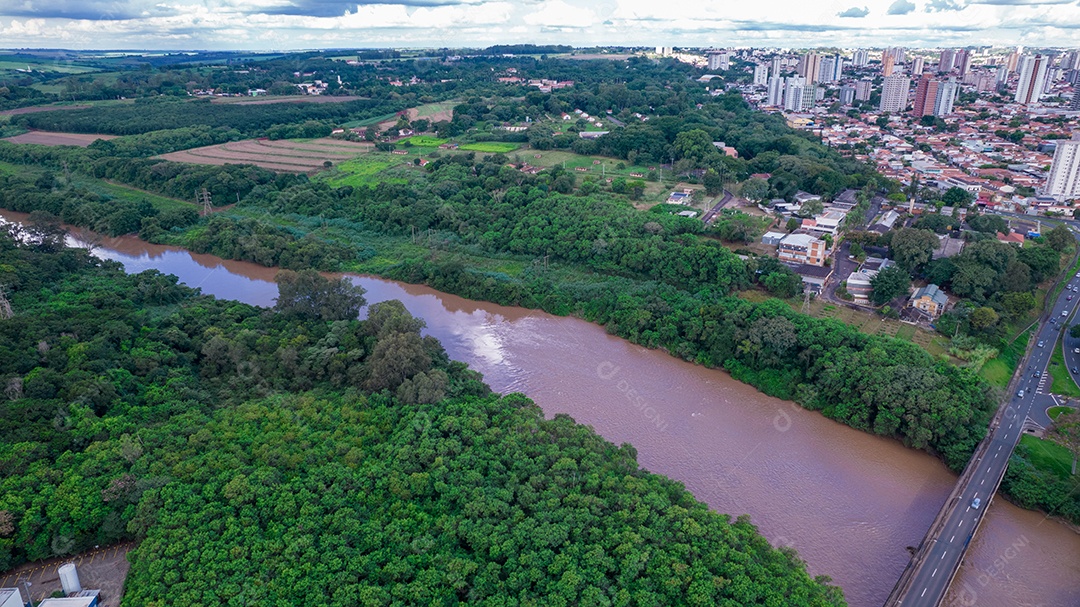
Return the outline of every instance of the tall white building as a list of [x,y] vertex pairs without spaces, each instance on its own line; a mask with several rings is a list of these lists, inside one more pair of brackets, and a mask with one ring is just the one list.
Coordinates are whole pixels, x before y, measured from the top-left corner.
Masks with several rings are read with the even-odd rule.
[[933,116],[945,116],[953,113],[953,106],[960,90],[960,85],[956,82],[955,78],[950,78],[949,81],[941,82],[938,87],[936,100],[935,100]]
[[768,82],[769,69],[767,65],[759,64],[754,67],[753,84],[756,86],[766,86]]
[[783,105],[784,93],[784,79],[777,73],[775,73],[769,80],[767,102],[769,106],[779,107]]
[[864,67],[868,65],[869,59],[869,52],[863,49],[859,49],[853,52],[853,64],[857,67]]
[[879,108],[883,112],[891,112],[896,113],[901,112],[906,108],[908,95],[910,88],[910,79],[905,76],[899,74],[885,77],[884,80]]
[[803,110],[803,90],[807,85],[805,79],[798,76],[786,78],[784,94],[784,109],[788,111],[793,111],[798,112]]
[[708,69],[726,71],[730,66],[730,53],[715,51],[708,54]]
[[774,56],[771,60],[770,72],[775,76],[779,76],[782,72],[784,67],[784,61],[782,57],[778,56]]
[[855,97],[855,87],[849,86],[841,86],[839,90],[839,100],[842,105],[849,106],[853,104]]
[[860,101],[867,101],[871,98],[873,85],[873,81],[865,78],[857,82],[855,87],[856,91],[855,96],[855,100]]
[[1018,103],[1025,104],[1038,103],[1046,87],[1047,71],[1049,58],[1041,55],[1025,56],[1020,60],[1019,69],[1020,75],[1014,100]]
[[921,55],[913,58],[912,62],[911,71],[911,75],[914,77],[918,77],[923,73],[924,69],[924,63],[925,59]]
[[1071,140],[1059,140],[1044,190],[1045,194],[1061,200],[1066,200],[1080,198],[1080,132],[1074,132]]

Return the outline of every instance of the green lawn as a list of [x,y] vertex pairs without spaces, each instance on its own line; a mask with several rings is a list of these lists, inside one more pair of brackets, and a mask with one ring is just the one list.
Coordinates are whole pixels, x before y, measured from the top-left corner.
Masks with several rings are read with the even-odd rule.
[[986,362],[980,372],[981,376],[993,385],[1002,388],[1006,387],[1009,381],[1015,372],[1016,366],[1026,350],[1034,329],[1030,328],[1009,343],[1003,342],[998,348],[999,356]]
[[1018,449],[1038,469],[1051,472],[1066,479],[1072,476],[1072,470],[1073,456],[1066,448],[1046,440],[1029,435],[1023,435]]
[[361,120],[356,120],[344,123],[342,126],[348,128],[352,128],[363,127],[377,124],[395,119],[398,116],[396,112]]
[[418,147],[437,147],[448,142],[450,140],[430,136],[420,135],[410,137],[404,140],[413,146]]
[[1048,409],[1047,414],[1052,420],[1056,420],[1059,415],[1065,412],[1074,410],[1072,407],[1062,406],[1056,406]]
[[62,60],[54,61],[31,61],[25,62],[21,60],[0,60],[0,71],[12,71],[29,68],[36,71],[45,72],[52,72],[68,74],[78,74],[99,71],[97,68],[79,65]]
[[1072,378],[1064,361],[1062,346],[1060,340],[1056,343],[1051,359],[1048,371],[1051,375],[1052,381],[1050,388],[1051,393],[1073,397],[1080,398],[1080,389]]
[[499,142],[479,142],[475,143],[465,144],[459,147],[460,150],[496,154],[505,154],[516,150],[522,145],[517,143]]
[[327,183],[334,187],[350,186],[355,187],[374,184],[385,181],[394,182],[402,182],[402,178],[379,178],[380,174],[396,166],[403,164],[403,160],[399,157],[383,153],[370,153],[335,165],[330,171],[320,173],[317,178],[325,179]]

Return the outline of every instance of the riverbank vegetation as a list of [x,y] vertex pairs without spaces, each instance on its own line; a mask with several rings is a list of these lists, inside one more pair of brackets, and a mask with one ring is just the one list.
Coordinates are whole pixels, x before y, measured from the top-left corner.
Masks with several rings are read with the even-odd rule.
[[420,333],[424,325],[395,300],[375,304],[364,321],[355,320],[364,292],[344,279],[328,280],[311,270],[278,275],[282,294],[274,310],[206,297],[155,271],[126,276],[119,264],[97,260],[81,249],[67,249],[55,221],[39,210],[26,227],[0,236],[0,274],[13,314],[0,322],[0,372],[5,388],[0,415],[0,569],[131,537],[142,541],[133,553],[122,605],[149,606],[196,603],[374,605],[418,603],[648,605],[844,605],[840,590],[810,576],[791,550],[774,550],[746,519],[731,520],[696,501],[680,484],[639,469],[632,446],[616,447],[564,415],[546,421],[538,407],[521,395],[495,396],[465,364],[450,361],[437,341]]
[[[262,264],[350,269],[428,285],[463,296],[575,315],[604,325],[613,333],[650,347],[661,347],[682,359],[722,368],[771,395],[792,400],[856,428],[897,439],[940,455],[953,469],[961,469],[984,433],[994,401],[988,387],[972,372],[934,359],[913,344],[886,337],[868,336],[838,322],[806,317],[777,302],[751,303],[731,295],[752,286],[785,298],[801,290],[800,278],[771,257],[742,259],[703,235],[700,221],[675,215],[637,212],[623,196],[557,168],[535,175],[514,170],[504,157],[457,154],[440,157],[422,169],[414,167],[405,182],[336,188],[298,176],[281,177],[250,167],[144,168],[131,176],[149,189],[168,190],[177,182],[192,185],[185,172],[244,191],[236,208],[187,227],[172,226],[143,234],[154,240]],[[61,216],[77,224],[84,215],[59,205]],[[20,192],[35,187],[23,178],[8,177]],[[93,167],[123,167],[124,162],[98,159]],[[50,188],[41,200],[62,201],[65,195]],[[24,210],[32,210],[34,195],[20,195]],[[0,145],[0,155],[15,159],[19,151]],[[154,175],[165,175],[154,188]]]

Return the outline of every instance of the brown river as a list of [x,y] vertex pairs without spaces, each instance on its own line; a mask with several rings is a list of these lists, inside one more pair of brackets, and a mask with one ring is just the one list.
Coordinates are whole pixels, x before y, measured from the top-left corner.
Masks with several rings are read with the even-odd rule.
[[[681,481],[698,498],[717,511],[735,516],[745,512],[774,545],[792,546],[807,563],[812,575],[829,575],[854,607],[880,607],[909,560],[907,547],[918,544],[957,477],[929,455],[847,427],[785,401],[769,397],[719,371],[700,367],[606,334],[601,327],[576,319],[464,299],[425,287],[361,276],[350,277],[366,289],[368,303],[397,298],[427,323],[426,333],[438,337],[452,358],[466,362],[497,392],[524,392],[550,416],[565,412],[616,444],[632,443],[642,467]],[[1061,524],[997,498],[994,503],[944,604],[967,607],[1080,606],[1080,536]],[[273,269],[146,243],[133,237],[105,240],[94,255],[122,262],[129,273],[155,268],[207,293],[259,305],[271,305],[277,293]],[[0,215],[18,221],[26,216],[5,211]]]

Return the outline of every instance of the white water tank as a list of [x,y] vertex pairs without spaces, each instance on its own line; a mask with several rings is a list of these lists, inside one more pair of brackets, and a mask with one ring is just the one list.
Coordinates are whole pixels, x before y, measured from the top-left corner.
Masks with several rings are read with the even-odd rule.
[[75,564],[73,563],[68,563],[59,567],[58,571],[64,594],[71,595],[82,591]]

